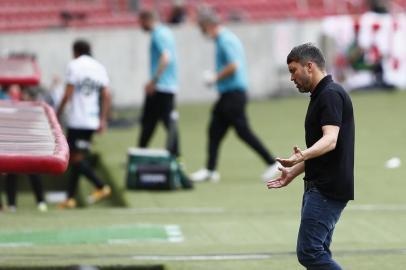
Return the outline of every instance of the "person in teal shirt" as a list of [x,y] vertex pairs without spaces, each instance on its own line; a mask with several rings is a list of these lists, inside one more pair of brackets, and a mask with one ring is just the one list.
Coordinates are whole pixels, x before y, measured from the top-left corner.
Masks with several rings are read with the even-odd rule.
[[0,100],[6,100],[10,99],[10,98],[6,92],[5,92],[1,86],[0,87]]
[[221,94],[237,90],[238,91],[246,91],[248,87],[248,83],[246,67],[246,62],[244,50],[242,44],[236,35],[226,28],[222,27],[223,28],[219,28],[218,32],[215,38],[216,52],[216,71],[218,75],[224,70],[231,64],[235,66],[234,72],[230,72],[229,76],[225,76],[220,80],[216,81],[218,92]]
[[139,137],[138,146],[145,149],[148,145],[158,122],[162,121],[168,133],[167,148],[172,155],[176,156],[180,155],[178,134],[176,126],[177,114],[175,111],[175,97],[178,90],[178,81],[177,58],[175,39],[171,30],[167,27],[159,23],[152,11],[142,11],[140,14],[140,23],[143,30],[151,33],[150,54],[150,78],[145,87],[145,98],[141,120],[141,132]]
[[[160,24],[156,24],[151,30],[150,59],[150,76],[152,80],[155,80],[155,88],[158,92],[171,93],[176,93],[178,86],[177,61],[175,41],[172,31],[167,27]],[[165,63],[164,67],[162,71],[160,69],[163,61]]]
[[217,166],[218,153],[220,145],[229,128],[233,127],[236,131],[238,137],[257,153],[261,157],[268,167],[262,177],[264,181],[273,177],[278,173],[278,163],[253,132],[250,127],[246,114],[247,94],[248,84],[245,55],[243,46],[238,37],[227,28],[222,26],[216,14],[209,10],[206,10],[199,15],[199,25],[202,33],[215,41],[216,55],[216,72],[211,78],[207,79],[207,84],[215,86],[219,94],[219,98],[213,107],[209,129],[208,157],[206,167],[192,174],[191,179],[195,181],[218,181],[220,177],[216,170]]

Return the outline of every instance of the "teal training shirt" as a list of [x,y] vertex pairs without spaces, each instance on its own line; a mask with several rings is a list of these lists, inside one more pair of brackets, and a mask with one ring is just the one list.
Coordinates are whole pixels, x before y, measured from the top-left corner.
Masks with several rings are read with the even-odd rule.
[[11,98],[9,96],[0,89],[0,100],[8,100]]
[[222,28],[219,33],[215,40],[216,46],[216,67],[217,73],[221,72],[226,66],[232,63],[237,64],[237,69],[232,75],[221,80],[217,82],[217,88],[220,93],[223,93],[237,90],[242,91],[246,91],[248,84],[246,66],[246,61],[245,56],[244,49],[241,42],[237,36],[229,30],[225,28]]
[[156,85],[157,90],[161,92],[174,93],[177,91],[178,87],[177,60],[175,40],[172,31],[167,27],[162,25],[158,25],[152,30],[150,49],[150,73],[151,79],[155,76],[159,65],[159,60],[163,52],[167,52],[169,55],[169,62],[166,68],[159,78]]

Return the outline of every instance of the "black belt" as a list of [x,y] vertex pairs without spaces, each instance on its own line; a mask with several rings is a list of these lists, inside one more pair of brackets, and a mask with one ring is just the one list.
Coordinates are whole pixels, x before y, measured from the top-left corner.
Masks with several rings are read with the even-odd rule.
[[246,95],[244,94],[246,94],[246,90],[244,89],[234,88],[236,89],[230,89],[225,92],[221,93],[220,92],[220,96],[225,96],[223,97],[242,94]]
[[313,181],[304,181],[305,192],[306,191],[307,191],[313,188],[317,188],[317,187]]

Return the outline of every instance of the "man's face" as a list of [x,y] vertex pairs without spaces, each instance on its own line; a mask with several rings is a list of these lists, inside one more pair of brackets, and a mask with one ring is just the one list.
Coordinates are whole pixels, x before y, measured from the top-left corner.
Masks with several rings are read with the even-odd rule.
[[211,24],[208,24],[202,23],[198,25],[203,35],[209,38],[214,39],[216,35],[215,32],[215,26]]
[[208,26],[207,25],[203,23],[199,23],[199,27],[203,35],[208,36],[209,34]]
[[288,68],[291,75],[291,81],[293,81],[298,89],[300,93],[306,93],[311,91],[312,89],[311,74],[309,73],[312,63],[310,62],[303,65],[297,62],[293,61],[288,64]]
[[144,31],[148,32],[152,30],[152,21],[148,19],[141,19],[140,22],[141,27]]

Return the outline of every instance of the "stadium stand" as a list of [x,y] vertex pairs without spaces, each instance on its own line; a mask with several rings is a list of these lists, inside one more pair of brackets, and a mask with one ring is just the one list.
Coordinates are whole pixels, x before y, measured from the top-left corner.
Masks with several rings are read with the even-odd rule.
[[[0,0],[0,31],[12,31],[49,29],[69,27],[99,27],[136,26],[138,22],[134,9],[133,0]],[[184,4],[189,17],[193,20],[197,8],[202,5],[214,7],[225,20],[242,20],[256,22],[285,19],[306,19],[319,18],[330,15],[351,14],[361,14],[367,10],[366,0],[347,0],[341,1],[325,0],[207,0],[184,0]],[[175,1],[165,0],[138,0],[137,8],[155,8],[165,22],[169,16]],[[402,10],[406,5],[406,0],[393,0],[392,4]]]
[[71,27],[104,27],[124,25],[129,26],[137,24],[137,19],[134,13],[130,12],[126,0],[56,0],[0,0],[0,30],[5,31],[32,30]]

